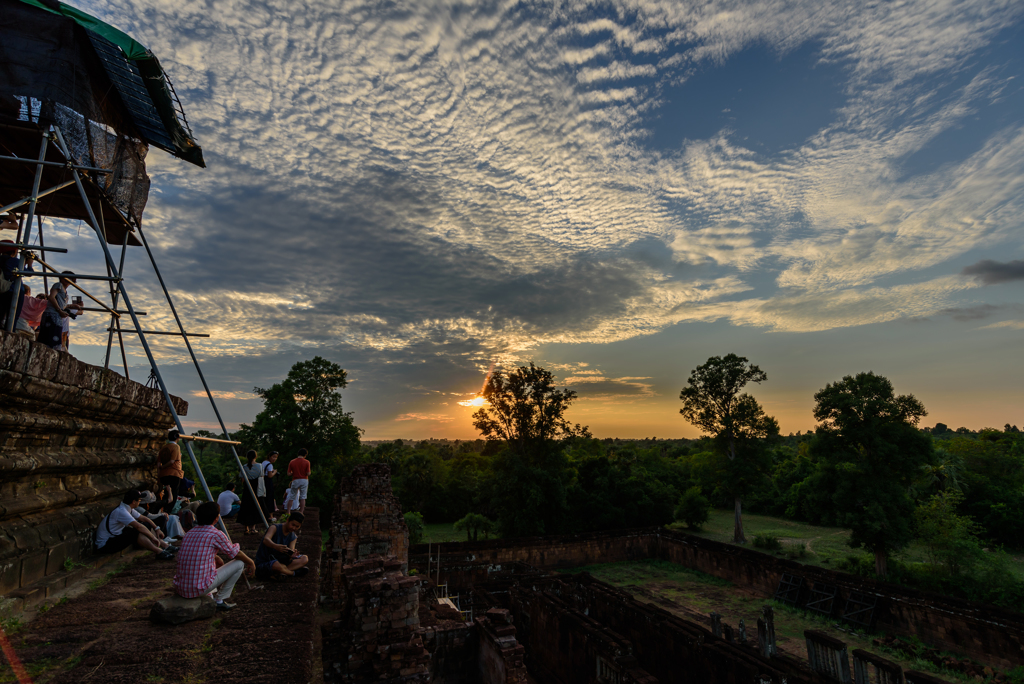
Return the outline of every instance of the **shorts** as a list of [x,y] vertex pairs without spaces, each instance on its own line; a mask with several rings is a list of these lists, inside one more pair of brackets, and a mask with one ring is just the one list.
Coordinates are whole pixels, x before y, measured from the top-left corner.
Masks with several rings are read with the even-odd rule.
[[179,489],[182,479],[175,476],[162,476],[159,483],[163,486],[170,486],[172,497],[177,497]]
[[[307,498],[308,486],[308,479],[296,479],[291,482],[290,489],[294,490],[291,498],[304,500]],[[295,496],[295,490],[297,490],[298,496]]]
[[38,331],[37,342],[54,349],[60,350],[62,347],[62,335],[63,333],[61,324],[54,325],[44,320],[40,325]]
[[104,545],[96,550],[99,554],[110,554],[117,553],[137,543],[139,531],[132,527],[125,527],[122,532],[115,536],[109,538]]
[[255,579],[265,580],[268,579],[275,574],[272,569],[274,564],[279,561],[272,559],[266,562],[256,563]]

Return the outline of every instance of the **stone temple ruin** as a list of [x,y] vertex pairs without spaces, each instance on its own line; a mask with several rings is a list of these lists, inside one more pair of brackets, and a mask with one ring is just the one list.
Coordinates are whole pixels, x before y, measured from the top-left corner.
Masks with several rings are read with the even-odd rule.
[[[340,484],[328,546],[323,559],[322,603],[336,617],[323,628],[324,682],[568,683],[743,682],[834,682],[923,684],[940,681],[925,673],[904,671],[893,662],[859,649],[848,654],[846,644],[821,631],[805,631],[809,660],[798,659],[776,650],[772,607],[766,605],[756,626],[728,625],[713,613],[710,626],[680,617],[583,573],[572,575],[549,572],[553,568],[658,557],[760,589],[782,600],[809,600],[830,589],[834,604],[859,607],[863,596],[874,596],[870,620],[890,632],[916,635],[932,643],[965,650],[1009,668],[1024,661],[1024,626],[1019,615],[989,607],[903,589],[661,529],[524,539],[409,547],[402,511],[391,491],[389,467],[381,463],[360,466]],[[802,573],[796,593],[791,590],[796,571]],[[447,596],[458,595],[457,609]]]

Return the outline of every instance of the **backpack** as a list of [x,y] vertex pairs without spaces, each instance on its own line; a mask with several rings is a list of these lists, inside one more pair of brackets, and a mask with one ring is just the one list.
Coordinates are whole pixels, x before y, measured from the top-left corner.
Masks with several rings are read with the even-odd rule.
[[[110,528],[110,516],[118,509],[116,508],[106,515],[103,522],[108,534],[108,539],[114,536]],[[99,526],[93,530],[92,538],[93,550],[98,549],[97,540]]]

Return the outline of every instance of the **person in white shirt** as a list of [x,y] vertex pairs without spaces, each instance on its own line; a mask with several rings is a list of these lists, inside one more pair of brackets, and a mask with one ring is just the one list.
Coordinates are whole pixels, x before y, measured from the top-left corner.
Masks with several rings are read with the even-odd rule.
[[220,510],[220,514],[222,518],[228,518],[232,517],[236,514],[232,509],[233,504],[240,501],[240,497],[234,492],[235,487],[235,483],[229,483],[219,495],[217,500]]
[[177,548],[161,540],[164,536],[155,523],[135,510],[140,505],[141,493],[137,490],[130,490],[124,496],[121,504],[105,517],[100,523],[96,533],[96,549],[98,553],[109,554],[116,553],[131,546],[152,551],[159,560],[168,560],[173,558]]

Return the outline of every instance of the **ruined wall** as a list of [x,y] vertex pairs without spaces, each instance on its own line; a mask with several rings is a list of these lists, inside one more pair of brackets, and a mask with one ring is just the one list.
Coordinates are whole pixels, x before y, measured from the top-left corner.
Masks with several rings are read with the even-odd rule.
[[[1002,668],[1014,667],[1024,661],[1024,615],[990,605],[956,599],[779,558],[752,550],[710,540],[680,532],[652,528],[597,533],[475,542],[443,543],[440,554],[442,577],[447,567],[468,569],[472,563],[506,564],[518,562],[549,569],[578,567],[590,564],[653,558],[668,560],[755,589],[766,597],[773,596],[783,572],[805,578],[805,598],[815,583],[834,585],[838,589],[837,610],[841,610],[852,591],[877,596],[879,600],[875,615],[878,628],[901,634],[916,636],[936,647],[963,652]],[[418,545],[412,549],[411,561],[417,567],[426,565],[426,545]]]
[[513,585],[507,596],[510,611],[519,627],[519,634],[526,648],[525,659],[531,675],[539,682],[560,682],[566,684],[597,684],[614,681],[624,684],[656,684],[657,680],[640,666],[633,654],[633,646],[627,639],[542,588],[545,583],[549,587],[556,582],[550,581],[539,585]]
[[399,502],[392,492],[389,466],[381,463],[357,465],[350,477],[342,478],[335,496],[327,563],[328,581],[325,585],[327,595],[334,601],[344,602],[344,583],[341,579],[344,566],[374,556],[400,559],[402,572],[407,571],[409,542],[409,534]]
[[[93,529],[106,513],[116,505],[127,490],[155,481],[156,454],[173,422],[161,393],[107,370],[78,361],[73,356],[50,349],[17,335],[0,332],[0,595],[5,595],[60,571],[66,559],[77,560],[91,552]],[[187,403],[175,397],[175,408],[180,415],[186,415]]]
[[479,642],[479,681],[483,684],[527,684],[527,671],[524,662],[524,647],[518,643],[516,636],[517,631],[508,610],[499,608],[491,608],[482,616],[476,617],[474,621],[477,627]]
[[758,552],[681,533],[662,530],[657,532],[657,557],[699,570],[744,586],[754,587],[766,596],[773,596],[783,572],[805,578],[803,601],[815,584],[828,584],[838,588],[837,610],[841,610],[852,591],[879,598],[875,614],[878,628],[897,633],[916,636],[934,646],[967,653],[1002,668],[1012,668],[1024,662],[1024,615],[990,605],[953,598],[778,558]]
[[[492,540],[480,542],[452,542],[433,545],[432,552],[435,557],[440,553],[442,574],[445,568],[470,563],[487,563],[498,565],[519,562],[538,568],[552,569],[580,567],[584,565],[643,559],[656,556],[657,540],[650,529],[637,530],[621,530],[612,532],[520,538],[513,540]],[[419,544],[410,549],[410,563],[426,565],[427,544]]]
[[403,575],[401,560],[375,557],[347,565],[343,574],[348,602],[338,621],[324,638],[323,652],[337,655],[324,674],[326,682],[401,682],[405,684],[425,684],[430,682],[430,655],[425,649],[419,627],[418,611],[420,578]]

